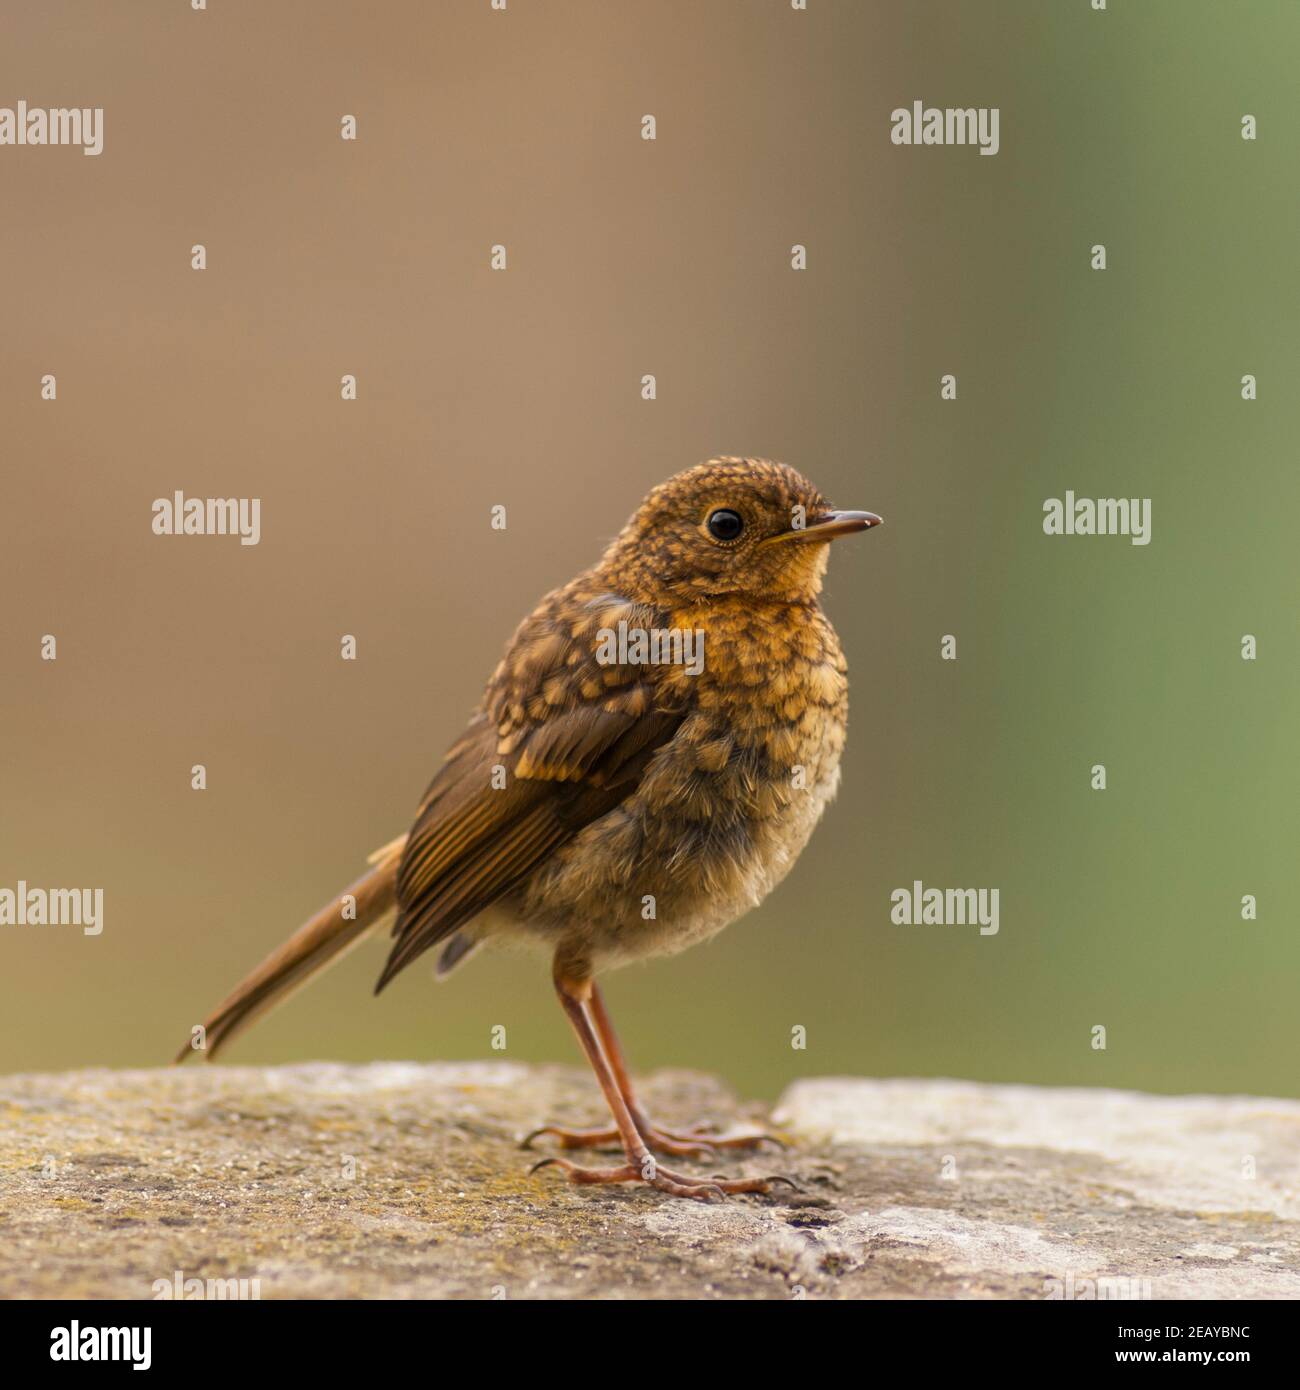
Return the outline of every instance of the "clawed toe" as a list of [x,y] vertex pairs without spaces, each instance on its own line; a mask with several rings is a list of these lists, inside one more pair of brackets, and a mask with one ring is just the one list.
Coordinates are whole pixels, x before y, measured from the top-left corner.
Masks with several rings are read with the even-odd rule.
[[[715,1134],[700,1126],[695,1126],[685,1132],[661,1128],[651,1123],[638,1113],[637,1127],[647,1147],[653,1151],[673,1157],[706,1158],[717,1157],[723,1151],[753,1151],[768,1142],[784,1150],[787,1143],[775,1135],[759,1132]],[[557,1139],[562,1150],[620,1146],[621,1140],[617,1128],[570,1129],[554,1125],[545,1125],[532,1130],[521,1142],[520,1149],[529,1150],[535,1140],[545,1135]]]
[[716,1150],[746,1151],[759,1149],[764,1143],[769,1143],[783,1150],[789,1147],[786,1141],[776,1135],[765,1132],[746,1132],[715,1134],[702,1125],[696,1125],[683,1134],[672,1131],[659,1131],[675,1140],[703,1143]]
[[[533,1130],[521,1141],[520,1148],[525,1150],[532,1149],[533,1141],[545,1135],[557,1139],[562,1150],[573,1150],[587,1148],[617,1148],[621,1146],[621,1139],[617,1128],[574,1130],[548,1124]],[[719,1157],[719,1149],[710,1139],[688,1134],[679,1135],[669,1131],[661,1131],[652,1126],[646,1126],[639,1131],[646,1146],[652,1151],[671,1156],[703,1159]]]
[[565,1159],[552,1156],[538,1161],[529,1170],[530,1176],[544,1168],[554,1166],[563,1170],[571,1182],[582,1184],[614,1183],[637,1180],[642,1175],[630,1165],[625,1164],[615,1168],[586,1168]]
[[561,1148],[566,1150],[607,1146],[619,1147],[620,1137],[616,1128],[596,1128],[584,1130],[572,1130],[552,1125],[535,1128],[519,1143],[522,1150],[531,1149],[534,1140],[546,1134],[559,1140]]
[[763,1177],[730,1179],[722,1176],[706,1179],[698,1179],[658,1166],[650,1157],[640,1166],[630,1163],[611,1168],[586,1168],[566,1159],[552,1156],[541,1160],[530,1168],[530,1175],[546,1167],[559,1167],[573,1184],[588,1185],[631,1182],[641,1182],[670,1195],[699,1201],[719,1201],[732,1194],[752,1193],[767,1194],[774,1183],[783,1182],[795,1187],[793,1181],[783,1175]]

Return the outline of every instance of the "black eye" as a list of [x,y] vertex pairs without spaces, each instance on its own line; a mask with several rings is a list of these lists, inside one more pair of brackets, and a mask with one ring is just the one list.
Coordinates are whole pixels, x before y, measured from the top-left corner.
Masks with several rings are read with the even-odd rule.
[[731,509],[721,508],[713,511],[707,519],[707,529],[716,540],[726,542],[733,541],[741,535],[744,527],[743,519],[739,513]]

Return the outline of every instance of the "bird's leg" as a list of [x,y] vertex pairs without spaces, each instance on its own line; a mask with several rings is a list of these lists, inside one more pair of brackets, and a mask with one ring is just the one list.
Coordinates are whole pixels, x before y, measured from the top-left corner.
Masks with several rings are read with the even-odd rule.
[[[715,1151],[695,1136],[673,1134],[660,1130],[650,1122],[636,1100],[621,1047],[614,1032],[598,986],[591,980],[587,1012],[617,1089],[639,1134],[650,1149],[673,1156],[710,1157]],[[523,1147],[528,1148],[534,1139],[546,1134],[558,1138],[561,1149],[597,1148],[620,1144],[620,1133],[615,1127],[576,1130],[548,1124],[533,1131],[523,1140]]]
[[[720,1150],[753,1150],[767,1142],[783,1148],[783,1142],[775,1136],[759,1132],[744,1132],[732,1134],[714,1134],[700,1124],[685,1132],[661,1128],[651,1121],[636,1099],[622,1049],[614,1030],[598,986],[591,981],[588,1012],[617,1087],[638,1131],[650,1149],[673,1156],[712,1157]],[[523,1147],[530,1147],[533,1140],[545,1134],[557,1138],[562,1149],[598,1148],[619,1143],[620,1137],[617,1128],[569,1129],[548,1125],[535,1130],[523,1140]]]
[[694,1125],[685,1133],[662,1128],[650,1121],[636,1099],[623,1052],[598,987],[593,980],[590,1007],[592,1018],[621,1093],[641,1133],[651,1147],[670,1153],[687,1154],[699,1151],[702,1145],[709,1152],[721,1149],[753,1150],[768,1142],[782,1149],[785,1144],[773,1135],[759,1132],[746,1132],[731,1134],[714,1134],[701,1124]]
[[562,972],[558,960],[554,977],[557,994],[600,1085],[615,1122],[615,1131],[624,1151],[626,1163],[618,1167],[601,1169],[583,1168],[563,1158],[544,1158],[532,1171],[547,1166],[562,1167],[572,1182],[586,1184],[642,1181],[671,1195],[709,1201],[731,1193],[768,1192],[773,1182],[789,1179],[757,1178],[699,1180],[670,1171],[658,1165],[640,1131],[621,1090],[592,1019],[591,1003],[594,987],[589,977],[574,977]]

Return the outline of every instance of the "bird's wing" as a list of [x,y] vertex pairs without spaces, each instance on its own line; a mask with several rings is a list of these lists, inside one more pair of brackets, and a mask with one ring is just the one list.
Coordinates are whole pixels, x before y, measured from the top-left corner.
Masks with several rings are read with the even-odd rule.
[[404,966],[506,894],[583,827],[613,809],[634,790],[653,752],[671,738],[686,715],[680,683],[655,679],[664,668],[602,660],[598,633],[617,630],[618,621],[647,628],[662,625],[657,615],[612,594],[581,600],[561,589],[520,626],[487,689],[480,712],[449,753],[425,795],[398,866],[396,939],[376,990],[382,989]]

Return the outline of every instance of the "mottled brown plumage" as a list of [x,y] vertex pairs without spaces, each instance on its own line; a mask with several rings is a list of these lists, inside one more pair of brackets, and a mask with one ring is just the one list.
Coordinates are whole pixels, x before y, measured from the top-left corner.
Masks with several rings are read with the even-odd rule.
[[[615,1114],[615,1130],[577,1133],[548,1129],[567,1149],[618,1141],[628,1161],[618,1169],[586,1170],[555,1158],[577,1182],[644,1179],[675,1195],[710,1198],[722,1192],[766,1190],[767,1179],[701,1182],[654,1166],[649,1149],[683,1155],[748,1145],[755,1137],[714,1138],[656,1130],[638,1107],[593,977],[603,969],[705,940],[761,900],[790,869],[837,787],[847,712],[846,668],[836,634],[817,603],[831,538],[876,524],[873,514],[833,512],[808,480],[782,463],[722,458],[693,468],[653,490],[596,565],[542,600],[513,636],[471,723],[431,781],[409,835],[376,853],[376,867],[351,893],[368,907],[351,919],[335,905],[322,911],[230,996],[206,1024],[209,1053],[254,1015],[348,946],[396,904],[395,941],[377,989],[432,946],[440,946],[438,974],[445,974],[484,941],[504,936],[540,940],[553,950],[555,985]],[[637,650],[637,635],[673,634],[656,649]]]

